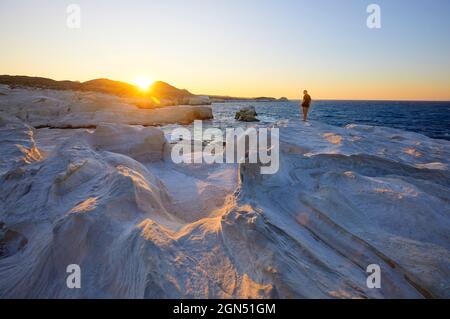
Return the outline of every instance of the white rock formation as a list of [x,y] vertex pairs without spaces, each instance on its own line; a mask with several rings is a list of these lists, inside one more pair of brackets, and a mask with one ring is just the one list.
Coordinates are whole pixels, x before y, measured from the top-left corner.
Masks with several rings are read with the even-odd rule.
[[149,126],[175,123],[188,124],[195,120],[212,119],[212,110],[210,106],[193,106],[189,105],[171,106],[153,109],[142,109],[132,103],[130,99],[126,99],[111,95],[91,92],[60,91],[37,89],[10,89],[6,86],[0,84],[0,110],[14,115],[34,127],[73,128],[83,128],[94,127],[103,122],[122,124],[143,125]]
[[191,105],[210,105],[211,103],[209,96],[195,96],[187,98],[186,104]]
[[164,134],[161,130],[153,127],[131,126],[127,125],[106,123],[100,123],[93,133],[86,133],[86,138],[91,144],[95,148],[120,154],[124,154],[140,162],[151,162],[163,160],[164,148],[166,141]]
[[[289,123],[281,126],[281,162],[278,174],[260,176],[257,164],[175,165],[167,157],[155,162],[162,147],[170,147],[154,129],[105,124],[94,130],[35,130],[15,119],[2,115],[0,123],[1,159],[0,186],[0,298],[106,298],[225,298],[242,297],[265,298],[360,298],[450,297],[450,248],[449,173],[450,143],[392,129],[358,126],[340,128],[318,124]],[[379,263],[382,273],[381,289],[369,289],[366,285],[366,266]],[[66,266],[77,263],[81,268],[81,289],[67,289]],[[146,156],[140,147],[144,148],[152,155]]]

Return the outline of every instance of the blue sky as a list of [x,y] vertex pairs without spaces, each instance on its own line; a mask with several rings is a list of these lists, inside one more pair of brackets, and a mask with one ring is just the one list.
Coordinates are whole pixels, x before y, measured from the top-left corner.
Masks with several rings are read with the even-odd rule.
[[[298,97],[303,88],[308,88],[316,98],[395,99],[450,99],[450,0],[386,0],[382,1],[290,0],[268,1],[240,0],[135,0],[121,1],[105,0],[73,1],[28,0],[0,0],[0,38],[2,42],[0,65],[0,74],[21,74],[45,76],[57,79],[85,80],[104,77],[131,82],[139,76],[163,80],[197,93],[224,94],[239,96],[277,96]],[[366,8],[371,2],[380,5],[382,29],[373,30],[366,27]],[[81,9],[81,29],[68,29],[66,7],[73,2],[79,4]]]

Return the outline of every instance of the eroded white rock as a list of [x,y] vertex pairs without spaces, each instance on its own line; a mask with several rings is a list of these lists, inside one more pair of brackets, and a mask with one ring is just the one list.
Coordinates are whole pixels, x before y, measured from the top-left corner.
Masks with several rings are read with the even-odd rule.
[[[448,285],[450,257],[449,173],[448,169],[449,143],[397,130],[359,126],[340,128],[316,123],[287,123],[280,128],[280,169],[277,174],[261,176],[257,165],[176,165],[155,155],[161,144],[157,129],[105,124],[90,132],[77,130],[61,136],[63,130],[48,130],[33,144],[32,135],[22,135],[29,127],[13,119],[14,125],[10,130],[1,125],[0,138],[22,136],[17,142],[25,146],[42,145],[46,155],[31,161],[16,161],[19,153],[7,151],[1,161],[6,164],[0,176],[0,297],[37,298],[100,298],[105,297],[126,298],[291,298],[393,298],[450,297]],[[66,285],[67,264],[80,264],[82,275],[82,289],[68,289]],[[381,289],[369,289],[366,285],[368,264],[380,264],[382,275]],[[9,150],[14,143],[1,143],[1,150]],[[151,160],[141,150],[148,146]],[[49,148],[53,135],[58,144]]]
[[0,95],[0,110],[15,116],[34,127],[69,128],[84,128],[95,127],[103,122],[122,124],[141,125],[147,126],[162,125],[174,123],[188,124],[196,120],[204,120],[213,118],[211,106],[201,105],[192,105],[170,106],[158,108],[146,109],[139,108],[131,99],[127,99],[112,95],[90,92],[61,91],[36,89],[7,89],[1,85],[5,91],[4,95]]
[[100,123],[92,133],[87,133],[86,137],[90,141],[92,146],[99,149],[121,154],[127,155],[140,162],[150,162],[162,160],[166,141],[164,134],[160,129],[152,127],[132,126],[107,123]]

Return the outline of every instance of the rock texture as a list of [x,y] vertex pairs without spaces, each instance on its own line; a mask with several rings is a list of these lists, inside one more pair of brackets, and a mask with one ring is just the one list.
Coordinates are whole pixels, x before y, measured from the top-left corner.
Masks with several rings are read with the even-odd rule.
[[[411,133],[390,129],[356,125],[339,128],[316,123],[280,123],[280,169],[276,175],[260,175],[257,164],[174,165],[166,155],[170,144],[161,142],[161,134],[154,129],[105,124],[94,130],[71,130],[61,138],[61,130],[37,130],[5,114],[0,120],[1,161],[0,186],[0,298],[7,298],[312,298],[397,298],[450,297],[450,250],[449,171],[450,143]],[[382,272],[382,289],[368,289],[366,267],[370,264],[379,264]],[[66,285],[66,266],[77,263],[81,268],[81,289],[68,289]],[[164,150],[162,159],[158,160],[162,146]],[[149,151],[148,158],[141,149]]]
[[86,133],[86,138],[94,148],[112,152],[129,156],[134,159],[141,162],[151,162],[163,160],[164,148],[166,141],[163,132],[159,129],[153,127],[149,127],[122,125],[107,123],[101,123],[93,133]]
[[236,120],[246,122],[256,122],[260,121],[256,118],[257,114],[254,106],[243,106],[237,113],[236,111],[235,118]]
[[84,128],[95,127],[103,122],[122,124],[143,125],[148,126],[169,124],[173,123],[188,124],[196,120],[210,119],[213,117],[211,107],[207,106],[196,106],[182,105],[148,109],[137,107],[134,99],[127,99],[112,95],[99,93],[17,88],[19,89],[10,89],[5,86],[0,86],[0,92],[5,94],[0,96],[0,110],[14,115],[34,127],[71,128]]

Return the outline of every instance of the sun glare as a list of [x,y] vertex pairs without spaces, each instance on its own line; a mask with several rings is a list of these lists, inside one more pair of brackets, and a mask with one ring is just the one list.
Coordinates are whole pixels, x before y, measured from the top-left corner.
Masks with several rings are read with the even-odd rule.
[[141,90],[146,91],[148,90],[151,85],[152,83],[153,85],[154,80],[153,80],[148,77],[143,77],[136,79],[134,82],[134,84],[140,88]]

